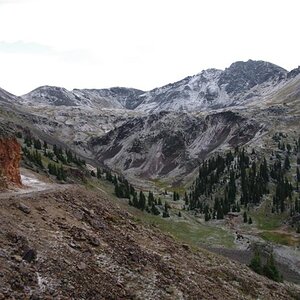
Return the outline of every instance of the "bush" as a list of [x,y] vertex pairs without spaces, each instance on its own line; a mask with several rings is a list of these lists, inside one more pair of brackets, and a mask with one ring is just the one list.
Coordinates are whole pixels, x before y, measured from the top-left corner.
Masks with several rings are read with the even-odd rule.
[[279,272],[275,264],[274,258],[272,254],[271,254],[263,268],[263,275],[264,275],[270,279],[274,280],[275,281],[280,282],[284,279],[282,279],[282,275]]
[[260,254],[258,250],[255,250],[254,257],[252,258],[250,263],[249,266],[252,270],[259,274],[262,274],[262,270],[261,259]]
[[275,281],[279,282],[283,281],[283,277],[282,276],[279,272],[275,264],[275,262],[272,252],[270,255],[268,259],[266,264],[262,267],[261,259],[259,251],[256,249],[253,257],[249,265],[250,268],[257,273],[265,276]]

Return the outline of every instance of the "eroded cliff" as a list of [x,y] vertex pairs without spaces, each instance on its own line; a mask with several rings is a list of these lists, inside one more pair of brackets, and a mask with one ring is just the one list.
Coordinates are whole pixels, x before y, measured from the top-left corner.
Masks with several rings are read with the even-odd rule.
[[2,187],[6,187],[11,184],[15,185],[20,186],[22,185],[21,181],[20,170],[19,166],[21,158],[21,148],[19,144],[15,138],[11,137],[5,137],[1,136],[0,139],[0,169],[1,183]]

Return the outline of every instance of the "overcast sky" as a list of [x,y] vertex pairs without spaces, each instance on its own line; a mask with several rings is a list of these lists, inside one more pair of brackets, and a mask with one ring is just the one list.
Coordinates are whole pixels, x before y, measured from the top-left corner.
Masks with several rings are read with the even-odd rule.
[[0,87],[18,95],[24,94],[41,85],[54,85],[69,88],[101,88],[115,86],[133,87],[148,90],[183,78],[198,73],[205,68],[227,68],[233,61],[253,59],[270,61],[289,70],[300,65],[299,15],[300,0],[279,1],[273,0],[194,0],[26,0],[0,0]]

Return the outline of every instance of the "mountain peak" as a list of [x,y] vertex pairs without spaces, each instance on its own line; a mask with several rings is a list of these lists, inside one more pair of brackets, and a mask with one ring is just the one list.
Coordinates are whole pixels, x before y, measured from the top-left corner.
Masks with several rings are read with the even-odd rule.
[[70,91],[62,87],[50,86],[46,86],[39,87],[27,94],[22,96],[24,102],[43,105],[64,106],[83,106],[102,109],[104,108],[115,109],[134,109],[139,103],[139,96],[145,92],[140,90],[120,87],[116,87],[108,89],[74,89]]
[[73,93],[62,87],[52,86],[45,85],[37,88],[27,94],[22,96],[22,98],[28,101],[32,101],[32,99],[35,103],[48,104],[58,106],[71,106],[76,105],[74,101],[75,101],[75,97],[74,97]]
[[226,84],[226,92],[229,93],[236,94],[250,89],[256,85],[261,84],[267,81],[279,81],[285,78],[288,71],[274,64],[268,62],[262,61],[249,60],[245,62],[243,61],[238,61],[231,64],[229,68],[226,68],[220,77],[219,84],[220,85]]

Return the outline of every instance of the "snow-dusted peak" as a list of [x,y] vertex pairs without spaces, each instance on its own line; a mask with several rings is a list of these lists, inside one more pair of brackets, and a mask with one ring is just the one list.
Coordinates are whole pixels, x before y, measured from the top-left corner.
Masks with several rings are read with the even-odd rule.
[[228,68],[221,74],[220,79],[218,83],[220,85],[226,85],[226,92],[230,94],[236,95],[251,89],[255,86],[262,84],[268,81],[273,84],[277,84],[281,80],[286,78],[287,72],[286,70],[278,66],[268,62],[262,61],[257,61],[249,60],[246,62],[239,61],[234,63]]
[[289,73],[284,69],[269,62],[248,60],[247,62],[239,61],[234,63],[224,70],[212,69],[204,70],[194,76],[190,76],[176,82],[145,92],[135,89],[129,88],[117,87],[106,89],[75,89],[71,91],[58,87],[44,86],[37,89],[22,97],[23,101],[31,105],[72,106],[77,106],[101,109],[128,109],[140,112],[181,111],[191,112],[200,111],[208,111],[233,106],[242,106],[249,103],[263,99],[275,89],[298,74],[300,70],[296,69]]
[[169,111],[201,111],[211,109],[221,108],[230,106],[244,104],[264,94],[273,87],[286,78],[287,74],[286,70],[268,62],[250,60],[246,62],[235,62],[228,68],[224,70],[210,69],[205,70],[194,76],[187,77],[182,80],[148,92],[141,96],[142,100],[141,104],[136,109],[140,111],[155,112],[164,110]]
[[47,105],[62,106],[62,105],[67,106],[76,106],[77,104],[76,98],[74,94],[66,89],[61,87],[49,86],[42,86],[40,87],[39,87],[27,94],[22,96],[22,98],[26,103],[34,105],[41,104]]
[[42,86],[21,97],[24,103],[35,105],[68,106],[83,106],[92,108],[121,109],[127,108],[131,109],[135,107],[139,104],[138,100],[138,96],[144,92],[139,90],[123,88],[99,89],[75,89],[71,91],[61,87],[47,86]]

